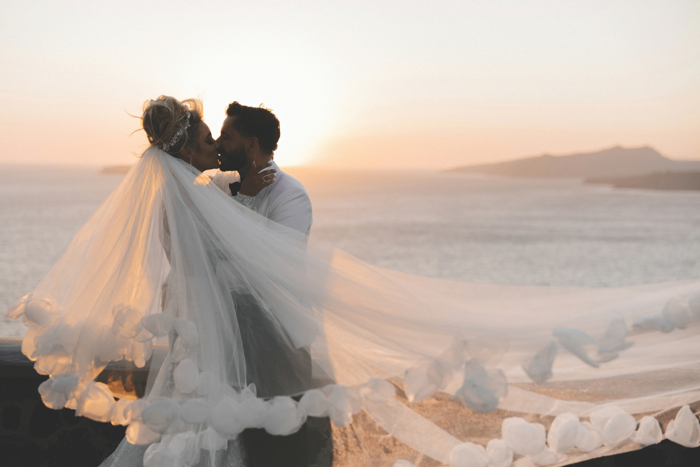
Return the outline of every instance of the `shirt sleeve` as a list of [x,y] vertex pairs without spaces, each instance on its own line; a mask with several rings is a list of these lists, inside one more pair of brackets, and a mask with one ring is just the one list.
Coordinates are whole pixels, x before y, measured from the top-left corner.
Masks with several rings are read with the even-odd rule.
[[305,190],[295,190],[286,197],[270,211],[269,219],[280,224],[305,234],[309,235],[312,222],[312,208],[310,199]]
[[238,172],[225,172],[217,171],[215,175],[212,178],[212,182],[228,195],[232,195],[229,185],[232,183],[240,181],[240,177]]

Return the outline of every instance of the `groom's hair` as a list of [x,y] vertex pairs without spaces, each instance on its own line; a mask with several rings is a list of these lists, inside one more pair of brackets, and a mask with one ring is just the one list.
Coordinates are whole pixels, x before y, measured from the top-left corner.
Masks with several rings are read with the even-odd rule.
[[233,126],[243,137],[253,137],[257,138],[261,152],[265,154],[272,154],[277,148],[277,144],[280,137],[280,126],[279,121],[270,109],[265,108],[262,104],[258,107],[245,106],[236,101],[227,106],[226,115],[230,117],[237,117]]

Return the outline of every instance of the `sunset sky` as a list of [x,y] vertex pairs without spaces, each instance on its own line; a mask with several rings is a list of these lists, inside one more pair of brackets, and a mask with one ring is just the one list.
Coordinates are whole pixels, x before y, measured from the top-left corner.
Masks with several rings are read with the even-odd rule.
[[180,98],[202,96],[206,120],[217,137],[228,101],[271,107],[282,121],[282,136],[276,158],[281,165],[325,164],[346,167],[437,168],[496,161],[543,153],[562,154],[614,146],[651,146],[673,159],[700,159],[700,4],[697,0],[571,1],[484,0],[384,1],[275,0],[202,2],[182,1],[3,1],[0,5],[0,141],[0,163],[87,164],[99,165],[129,163],[146,147],[142,131],[129,136],[140,124],[127,114],[139,115],[144,100],[166,93]]

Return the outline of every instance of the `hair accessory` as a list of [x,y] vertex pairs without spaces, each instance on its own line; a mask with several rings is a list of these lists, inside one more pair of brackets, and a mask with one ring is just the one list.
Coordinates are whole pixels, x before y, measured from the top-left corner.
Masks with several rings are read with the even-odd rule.
[[186,112],[185,122],[175,133],[169,142],[164,144],[158,144],[158,147],[167,152],[170,148],[174,147],[190,126],[190,118],[191,114],[188,108],[185,105],[185,114]]

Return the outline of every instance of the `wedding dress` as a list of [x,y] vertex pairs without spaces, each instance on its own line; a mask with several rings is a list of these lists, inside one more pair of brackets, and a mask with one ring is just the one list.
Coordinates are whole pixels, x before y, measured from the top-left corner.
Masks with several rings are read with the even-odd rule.
[[[690,407],[700,401],[700,281],[690,281],[611,289],[500,286],[423,278],[374,267],[328,245],[274,223],[239,205],[194,168],[152,146],[73,240],[67,252],[35,289],[8,309],[7,316],[22,319],[29,328],[21,346],[39,373],[51,376],[38,389],[46,406],[56,409],[69,407],[94,420],[127,426],[128,449],[114,454],[141,458],[145,466],[235,465],[244,461],[235,441],[245,428],[263,428],[272,434],[286,435],[297,431],[307,417],[330,417],[337,431],[354,424],[374,425],[362,436],[397,440],[402,459],[367,459],[366,465],[451,465],[455,467],[566,464],[659,442],[664,436],[685,446],[697,446],[700,426]],[[144,396],[137,400],[118,385],[94,381],[109,362],[130,361],[134,378],[146,381]]]

